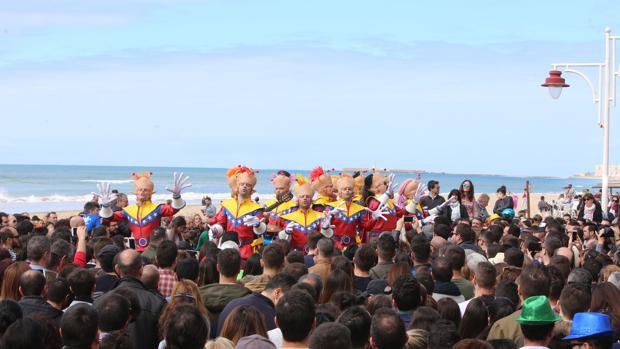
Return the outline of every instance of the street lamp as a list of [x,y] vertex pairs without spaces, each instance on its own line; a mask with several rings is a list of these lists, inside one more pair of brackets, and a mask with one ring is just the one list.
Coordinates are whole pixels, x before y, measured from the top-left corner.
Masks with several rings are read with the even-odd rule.
[[[562,73],[570,73],[575,74],[583,78],[588,84],[592,93],[593,102],[597,105],[598,119],[598,126],[603,129],[603,160],[602,183],[602,196],[601,205],[604,212],[607,212],[608,207],[609,187],[609,133],[610,107],[612,103],[615,107],[616,85],[616,78],[620,73],[617,69],[617,63],[616,44],[620,36],[611,36],[611,28],[605,28],[605,61],[602,63],[556,63],[552,64],[552,69],[545,81],[546,82],[540,86],[547,87],[552,98],[557,99],[561,96],[562,89],[569,86],[562,77]],[[598,68],[598,87],[596,90],[594,85],[588,76],[575,68]]]

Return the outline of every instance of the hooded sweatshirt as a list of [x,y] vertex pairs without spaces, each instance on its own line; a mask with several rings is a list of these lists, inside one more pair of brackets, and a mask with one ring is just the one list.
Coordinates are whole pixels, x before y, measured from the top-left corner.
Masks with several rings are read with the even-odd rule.
[[250,290],[238,284],[209,284],[199,288],[200,295],[209,313],[209,319],[211,326],[210,334],[214,335],[216,334],[219,315],[228,303],[233,300],[247,295],[251,293]]

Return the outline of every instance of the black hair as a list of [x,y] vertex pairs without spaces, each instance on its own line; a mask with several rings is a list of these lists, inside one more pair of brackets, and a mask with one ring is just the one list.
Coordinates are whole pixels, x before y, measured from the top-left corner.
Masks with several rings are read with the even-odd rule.
[[430,243],[428,239],[422,234],[418,234],[412,239],[411,246],[411,250],[413,255],[413,259],[418,262],[426,262],[430,257],[431,252]]
[[353,306],[343,311],[336,321],[346,326],[349,330],[351,334],[351,340],[353,348],[364,348],[368,342],[370,336],[371,316],[365,308],[361,306]]
[[392,236],[388,234],[382,234],[377,240],[377,255],[385,260],[390,260],[394,257],[396,250],[397,246],[396,242]]
[[429,190],[435,189],[434,188],[435,186],[439,184],[439,182],[435,180],[429,180],[427,184],[428,191]]
[[[485,329],[488,325],[489,317],[489,311],[483,297],[475,297],[468,304],[459,325],[459,334],[462,339],[467,338],[477,338]],[[489,303],[491,303],[493,297],[491,297]]]
[[505,250],[504,255],[504,262],[509,265],[518,267],[522,267],[524,262],[524,256],[523,252],[519,249],[514,247],[512,247]]
[[418,307],[422,302],[420,285],[417,280],[413,278],[409,273],[398,277],[394,282],[392,287],[393,293],[393,297],[396,307],[401,311],[411,311]]
[[460,340],[459,333],[458,335],[457,329],[454,323],[448,320],[444,319],[439,319],[431,326],[429,332],[429,336],[428,349],[439,349],[452,348],[454,344]]
[[41,348],[44,346],[45,328],[38,322],[30,318],[21,318],[12,323],[5,331],[0,342],[0,347],[4,348],[19,349],[24,349]]
[[281,288],[283,292],[287,292],[296,282],[295,278],[292,275],[282,272],[276,275],[269,280],[265,286],[265,290],[274,290],[278,288]]
[[77,304],[67,309],[61,319],[60,326],[62,333],[62,341],[64,346],[81,347],[90,347],[91,343],[96,339],[98,328],[98,314],[93,306],[85,304]]
[[375,349],[384,349],[401,348],[404,346],[408,339],[404,325],[402,320],[394,310],[386,308],[382,308],[377,310],[372,318],[370,333]]
[[567,284],[562,290],[560,297],[560,304],[563,315],[572,320],[574,315],[579,312],[587,312],[590,308],[592,296],[590,288],[581,284]]
[[56,278],[55,280],[47,282],[47,299],[51,301],[56,303],[60,303],[64,301],[70,293],[69,286],[66,280],[60,278]]
[[503,193],[501,194],[506,195],[506,186],[503,185],[499,187],[496,191],[498,193]]
[[156,257],[157,263],[160,268],[168,268],[172,266],[176,260],[178,252],[178,248],[174,242],[170,240],[164,240],[157,246],[156,253]]
[[550,289],[550,276],[546,268],[546,267],[538,265],[530,265],[522,270],[517,282],[522,293],[523,299],[526,299],[533,296],[537,296],[541,295],[548,296]]
[[280,245],[274,244],[269,244],[263,249],[262,256],[263,263],[266,268],[281,268],[284,264],[285,256],[284,251]]
[[459,246],[455,245],[450,245],[446,250],[444,254],[445,257],[448,258],[452,266],[453,270],[458,270],[459,272],[464,265],[465,263],[465,253],[464,249]]
[[417,329],[424,330],[428,332],[433,324],[441,318],[439,313],[434,309],[430,307],[426,306],[421,306],[416,309],[413,313],[411,317],[411,321],[408,329]]
[[433,230],[434,234],[443,238],[446,240],[451,236],[451,228],[449,225],[440,223],[434,225]]
[[89,297],[92,295],[94,289],[95,283],[95,277],[93,273],[86,269],[78,268],[71,272],[68,278],[68,282],[72,292],[76,297],[82,296]]
[[314,300],[309,293],[301,290],[293,290],[285,292],[276,305],[276,319],[278,326],[281,330],[283,339],[289,342],[300,342],[307,338],[311,330],[315,320],[316,308]]
[[21,308],[18,303],[13,300],[9,299],[4,300],[0,301],[0,337],[2,336],[10,325],[23,317],[23,313]]
[[377,264],[377,255],[375,250],[368,244],[364,244],[358,248],[353,259],[354,264],[361,270],[368,271]]
[[127,331],[114,331],[116,332],[109,333],[101,339],[99,349],[133,349],[134,347],[130,337]]
[[370,191],[371,186],[372,188],[373,177],[373,173],[371,173],[364,178],[364,185],[362,191],[362,202],[365,206],[368,202],[369,198],[373,197],[374,195],[375,194]]
[[443,282],[448,282],[452,279],[453,273],[453,269],[451,264],[449,260],[445,257],[437,257],[432,263],[432,267],[431,272],[435,280]]
[[352,347],[351,334],[350,330],[345,325],[335,322],[328,322],[330,323],[325,323],[317,327],[312,333],[309,343],[309,349],[336,349],[343,348],[347,349]]
[[512,340],[508,339],[496,339],[494,340],[489,340],[488,343],[492,345],[493,349],[518,349],[517,346]]
[[199,271],[199,265],[198,261],[194,258],[183,258],[178,261],[175,267],[175,272],[177,276],[178,280],[186,279],[194,281],[198,279]]
[[166,343],[166,348],[171,349],[203,349],[209,337],[209,324],[207,320],[194,305],[188,304],[180,304],[173,308],[164,326],[164,330]]
[[217,261],[217,265],[219,269],[220,274],[227,277],[233,277],[237,275],[240,270],[241,258],[239,252],[235,249],[224,249],[218,254]]
[[540,341],[544,340],[550,336],[554,328],[554,323],[549,324],[537,325],[530,325],[520,324],[521,330],[525,339],[532,341]]
[[111,332],[123,329],[130,319],[131,311],[131,303],[127,298],[119,294],[113,293],[105,296],[96,305],[96,309],[99,316],[99,329],[104,332]]

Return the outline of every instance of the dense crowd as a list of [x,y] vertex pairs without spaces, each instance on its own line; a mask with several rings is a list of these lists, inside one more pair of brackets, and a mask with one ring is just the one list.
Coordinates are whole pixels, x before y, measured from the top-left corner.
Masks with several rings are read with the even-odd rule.
[[[0,213],[0,348],[134,348],[138,349],[259,348],[373,348],[377,349],[512,348],[617,348],[620,335],[620,251],[615,247],[620,238],[620,223],[601,210],[594,196],[586,194],[574,215],[519,217],[505,187],[498,188],[496,205],[488,212],[488,195],[474,196],[473,182],[466,180],[446,198],[439,194],[439,183],[407,180],[398,190],[392,178],[368,174],[356,191],[356,176],[342,176],[329,183],[318,176],[307,182],[299,178],[292,201],[283,199],[290,190],[290,173],[279,172],[283,185],[274,178],[276,200],[262,204],[248,201],[255,182],[241,171],[231,175],[231,199],[216,205],[206,196],[202,212],[187,217],[176,213],[184,206],[178,190],[172,189],[174,201],[154,207],[152,212],[163,212],[156,224],[147,211],[134,220],[126,195],[103,188],[79,215],[61,219],[53,212],[40,216]],[[315,217],[317,224],[304,224],[300,220]],[[136,207],[147,208],[151,196]],[[236,214],[253,212],[250,218]],[[142,230],[149,227],[147,239]],[[175,182],[186,183],[175,175]]]

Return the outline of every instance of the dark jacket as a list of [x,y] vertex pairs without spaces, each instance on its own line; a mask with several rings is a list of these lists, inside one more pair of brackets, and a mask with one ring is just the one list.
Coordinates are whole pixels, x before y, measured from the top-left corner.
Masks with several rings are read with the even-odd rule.
[[505,197],[496,201],[494,207],[493,212],[501,216],[502,215],[502,211],[507,208],[514,208],[514,202],[511,196],[505,196]]
[[[132,340],[135,349],[153,349],[158,347],[159,340],[158,335],[158,323],[161,312],[166,302],[162,296],[155,293],[151,292],[144,286],[140,280],[130,277],[124,277],[119,280],[114,289],[123,288],[127,288],[133,291],[138,298],[141,310],[136,320],[130,323],[128,327],[129,331],[129,335]],[[112,292],[109,292],[95,300],[95,306],[108,296]]]
[[[453,208],[448,205],[447,205],[440,211],[440,215],[445,217],[449,219],[452,223],[452,209]],[[469,215],[468,215],[466,207],[463,205],[459,205],[460,209],[460,217],[464,219],[469,219]]]
[[238,284],[209,284],[199,288],[200,295],[203,301],[203,302],[209,313],[209,319],[211,326],[211,338],[215,338],[219,316],[228,303],[235,299],[245,296],[251,293],[251,291],[243,286]]
[[37,314],[48,316],[58,322],[59,322],[63,314],[63,311],[53,307],[49,304],[40,296],[24,296],[18,303],[22,309],[23,315],[24,318],[28,317],[29,318]]
[[[603,220],[601,204],[598,201],[594,200],[595,208],[593,215],[593,222],[600,223]],[[578,219],[582,219],[584,217],[585,203],[584,204],[583,201],[579,203],[578,208],[579,206],[578,213]]]
[[219,315],[218,322],[217,331],[215,335],[217,337],[220,333],[223,327],[223,324],[226,318],[235,307],[243,305],[249,305],[254,307],[262,314],[265,322],[267,332],[276,328],[275,321],[275,306],[270,299],[259,293],[254,292],[250,294],[240,298],[235,299],[228,303]]

